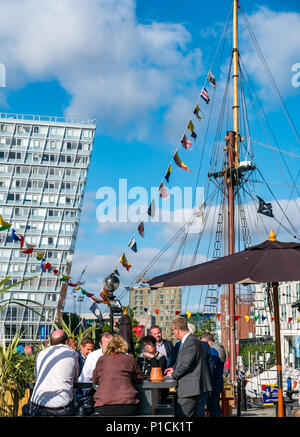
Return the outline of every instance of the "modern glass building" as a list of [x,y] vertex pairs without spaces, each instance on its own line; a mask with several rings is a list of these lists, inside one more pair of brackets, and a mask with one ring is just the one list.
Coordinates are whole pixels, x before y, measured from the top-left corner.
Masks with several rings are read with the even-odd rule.
[[[11,223],[11,228],[0,232],[0,280],[10,275],[5,285],[13,284],[26,278],[37,275],[39,276],[0,294],[0,306],[9,299],[10,303],[0,313],[0,338],[10,341],[16,332],[23,333],[22,342],[29,345],[48,337],[51,329],[53,320],[60,317],[64,307],[67,289],[66,283],[60,281],[63,275],[52,272],[57,270],[66,276],[71,270],[72,256],[74,252],[88,170],[96,126],[95,120],[79,120],[55,117],[29,116],[14,114],[0,114],[0,214],[4,221]],[[37,260],[37,252],[44,252],[45,263],[51,263],[51,270],[41,271],[41,260]],[[25,240],[22,251],[19,242],[12,239],[12,228],[18,234],[23,235]],[[34,252],[30,254],[23,254],[27,243],[34,246]],[[37,312],[34,312],[14,303],[17,298]],[[36,301],[47,308],[43,308],[29,301]]]

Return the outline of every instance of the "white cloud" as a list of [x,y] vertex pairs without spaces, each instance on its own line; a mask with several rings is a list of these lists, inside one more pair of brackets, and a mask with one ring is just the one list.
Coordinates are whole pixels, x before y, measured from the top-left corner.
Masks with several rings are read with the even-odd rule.
[[[299,38],[300,14],[295,12],[276,12],[271,10],[266,7],[261,7],[248,18],[256,39],[259,45],[273,77],[283,95],[285,96],[293,94],[297,91],[291,84],[292,75],[291,70],[293,64],[299,61],[300,57]],[[264,70],[255,48],[251,40],[248,32],[244,27],[244,20],[241,18],[241,25],[244,29],[241,40],[241,53],[242,59],[246,66],[248,73],[253,74],[256,80],[265,88],[264,93],[264,98],[269,98],[270,82]]]
[[134,131],[134,138],[144,138],[150,131],[153,111],[167,106],[176,92],[188,82],[195,80],[201,61],[201,54],[200,50],[188,51],[188,46],[191,36],[184,26],[178,23],[154,22],[150,24],[139,24],[135,11],[135,0],[46,0],[42,2],[35,0],[11,0],[7,2],[1,0],[0,32],[1,60],[7,67],[8,77],[8,87],[22,86],[29,81],[57,79],[71,97],[70,105],[66,111],[69,115],[97,117],[102,132],[116,135],[119,129],[128,127],[128,133]]

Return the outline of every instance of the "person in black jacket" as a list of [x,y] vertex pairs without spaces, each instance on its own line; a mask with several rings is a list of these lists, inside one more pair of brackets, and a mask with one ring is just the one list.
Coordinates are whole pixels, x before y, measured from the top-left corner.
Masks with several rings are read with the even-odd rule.
[[140,355],[137,360],[138,364],[146,378],[149,378],[153,367],[161,367],[163,374],[167,366],[167,361],[165,356],[160,352],[156,350],[156,339],[152,335],[148,335],[140,339],[143,347],[143,351]]

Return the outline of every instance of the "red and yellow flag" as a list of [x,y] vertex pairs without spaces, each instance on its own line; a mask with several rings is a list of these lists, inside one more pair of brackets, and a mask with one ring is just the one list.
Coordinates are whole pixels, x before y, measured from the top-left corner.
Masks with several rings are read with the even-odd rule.
[[127,260],[124,253],[123,253],[119,261],[120,261],[120,262],[123,266],[124,267],[125,267],[128,272],[132,266],[131,265]]
[[192,171],[189,169],[188,168],[179,157],[177,150],[173,158],[175,162],[180,168],[190,172]]

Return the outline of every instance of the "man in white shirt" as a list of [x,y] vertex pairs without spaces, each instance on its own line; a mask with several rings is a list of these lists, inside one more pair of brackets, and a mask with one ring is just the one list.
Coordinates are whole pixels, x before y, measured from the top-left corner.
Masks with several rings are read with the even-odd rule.
[[35,369],[35,386],[29,402],[23,408],[23,416],[72,416],[74,413],[73,397],[74,391],[74,383],[77,379],[79,368],[78,356],[77,352],[67,345],[68,340],[68,336],[64,330],[55,330],[50,337],[50,346],[39,353],[36,358]]
[[100,347],[101,348],[89,353],[86,358],[85,362],[80,375],[78,379],[78,382],[92,382],[92,380],[93,372],[96,366],[96,364],[100,356],[102,356],[108,343],[110,339],[110,338],[114,335],[109,332],[104,332],[103,334],[102,332],[99,341],[99,345]]

